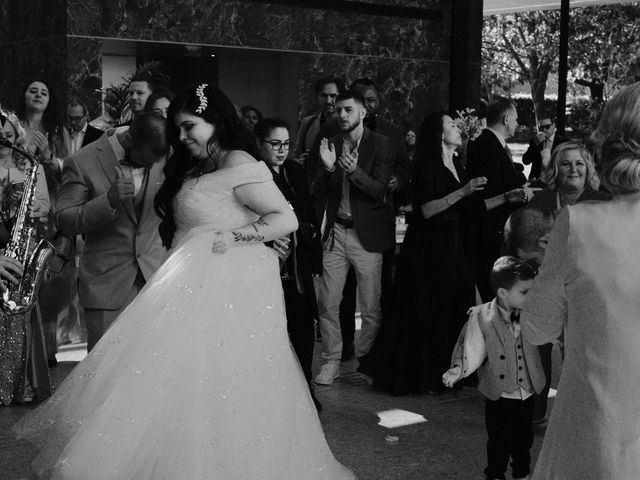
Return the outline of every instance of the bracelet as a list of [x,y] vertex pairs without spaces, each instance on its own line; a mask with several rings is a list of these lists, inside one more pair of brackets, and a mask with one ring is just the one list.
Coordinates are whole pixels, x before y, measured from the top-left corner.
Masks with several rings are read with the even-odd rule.
[[503,192],[503,197],[505,201],[505,203],[509,203],[509,198],[508,200],[507,192],[505,192],[504,194]]
[[449,207],[453,205],[452,204],[449,199],[448,196],[445,196],[444,199],[446,203]]

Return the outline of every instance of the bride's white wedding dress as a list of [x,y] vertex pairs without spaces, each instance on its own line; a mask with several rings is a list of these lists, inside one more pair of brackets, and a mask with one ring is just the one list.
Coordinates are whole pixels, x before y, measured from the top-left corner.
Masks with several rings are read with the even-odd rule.
[[33,465],[39,473],[52,470],[52,479],[79,480],[339,480],[356,478],[334,458],[327,444],[305,380],[288,340],[277,256],[262,244],[231,248],[224,254],[211,253],[211,229],[227,230],[254,222],[258,216],[237,202],[234,192],[236,185],[273,180],[267,166],[260,162],[220,170],[185,182],[174,203],[178,229],[172,254],[91,352],[63,382],[52,398],[14,426],[16,432],[42,448]]

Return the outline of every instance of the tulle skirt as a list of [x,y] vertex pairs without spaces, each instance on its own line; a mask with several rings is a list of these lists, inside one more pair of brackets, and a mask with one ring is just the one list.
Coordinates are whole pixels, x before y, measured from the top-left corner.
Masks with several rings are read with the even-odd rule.
[[342,480],[356,477],[335,459],[326,442],[307,384],[288,340],[278,262],[274,253],[262,245],[232,248],[226,254],[212,254],[207,234],[191,238],[173,253],[85,359],[68,376],[51,399],[19,422],[13,430],[42,448],[33,465],[38,473],[51,473],[53,479],[76,480],[241,480]]

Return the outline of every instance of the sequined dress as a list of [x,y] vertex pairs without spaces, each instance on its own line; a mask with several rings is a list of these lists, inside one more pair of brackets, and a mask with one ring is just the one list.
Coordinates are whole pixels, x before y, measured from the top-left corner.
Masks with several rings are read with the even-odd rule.
[[240,204],[232,191],[239,185],[273,180],[264,163],[252,163],[224,169],[185,182],[174,203],[177,228],[174,251],[87,357],[72,372],[50,400],[15,425],[14,430],[42,448],[33,465],[39,474],[52,468],[53,480],[178,480],[342,480],[356,477],[335,459],[326,442],[307,384],[288,340],[277,256],[262,244],[231,248],[226,254],[211,254],[210,229],[231,229],[254,222],[258,216]]
[[15,401],[20,401],[24,388],[26,368],[26,338],[25,319],[23,315],[17,315],[11,316],[0,314],[0,402],[7,407]]

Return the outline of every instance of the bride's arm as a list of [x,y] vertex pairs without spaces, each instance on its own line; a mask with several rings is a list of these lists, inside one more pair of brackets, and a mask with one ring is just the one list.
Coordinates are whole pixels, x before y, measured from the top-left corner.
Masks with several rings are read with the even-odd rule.
[[248,208],[260,215],[259,219],[250,224],[214,235],[213,251],[226,251],[225,244],[227,248],[232,246],[266,242],[280,238],[294,231],[299,227],[295,213],[273,181],[266,182],[254,183],[242,185],[235,188],[235,194],[238,200]]

